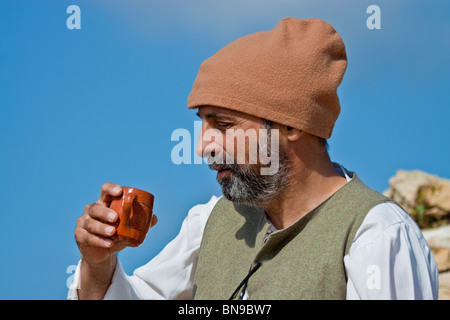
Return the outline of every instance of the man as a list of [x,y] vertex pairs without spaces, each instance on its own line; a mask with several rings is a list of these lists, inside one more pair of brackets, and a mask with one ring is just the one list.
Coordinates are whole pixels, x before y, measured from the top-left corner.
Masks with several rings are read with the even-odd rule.
[[[78,219],[75,235],[82,256],[68,298],[93,299],[323,299],[437,299],[437,268],[428,246],[416,224],[396,203],[365,186],[356,175],[330,160],[325,140],[330,137],[340,109],[336,91],[342,80],[347,64],[345,48],[341,38],[328,23],[317,19],[300,20],[286,17],[273,30],[255,33],[232,42],[202,64],[188,100],[188,108],[197,109],[203,124],[196,153],[208,158],[211,169],[217,170],[217,180],[221,184],[224,196],[220,198],[212,197],[209,203],[192,208],[184,221],[179,234],[158,256],[129,276],[125,274],[114,252],[124,249],[109,238],[116,230],[105,222],[114,222],[119,218],[108,206],[112,198],[121,194],[120,186],[110,183],[103,184],[99,201],[86,207],[83,216]],[[271,164],[261,160],[268,153],[277,154],[275,170],[263,173]],[[257,138],[260,158],[251,163],[251,140]],[[243,139],[248,142],[238,147],[234,139],[247,132],[257,132],[256,136]]]

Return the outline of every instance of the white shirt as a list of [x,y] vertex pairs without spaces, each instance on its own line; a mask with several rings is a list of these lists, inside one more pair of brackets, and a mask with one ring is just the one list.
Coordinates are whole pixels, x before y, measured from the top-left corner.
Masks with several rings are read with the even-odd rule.
[[[383,203],[372,208],[366,216],[355,236],[348,255],[344,256],[344,264],[348,275],[347,290],[347,300],[361,300],[375,299],[382,300],[399,299],[403,300],[416,299],[438,299],[438,272],[436,264],[427,243],[418,227],[408,214],[397,205],[390,203]],[[194,206],[183,221],[180,232],[158,255],[145,265],[135,270],[132,276],[127,275],[118,260],[111,284],[104,299],[190,299],[192,294],[193,280],[198,259],[202,235],[207,219],[219,198],[213,196],[208,203]],[[80,276],[80,262],[68,293],[68,299],[76,299]],[[351,179],[343,169],[348,181]]]

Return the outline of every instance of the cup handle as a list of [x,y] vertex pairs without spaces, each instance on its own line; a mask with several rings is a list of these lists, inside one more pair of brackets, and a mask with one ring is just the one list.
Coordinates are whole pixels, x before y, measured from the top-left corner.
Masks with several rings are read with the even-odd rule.
[[123,209],[121,219],[125,221],[123,223],[127,226],[128,226],[131,213],[132,206],[135,199],[136,199],[136,195],[132,193],[128,193],[130,194],[126,194],[123,200]]

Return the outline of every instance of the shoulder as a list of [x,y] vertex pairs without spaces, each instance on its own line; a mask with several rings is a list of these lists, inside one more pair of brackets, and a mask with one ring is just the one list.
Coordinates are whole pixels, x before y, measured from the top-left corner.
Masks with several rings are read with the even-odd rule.
[[381,236],[392,236],[396,234],[398,235],[398,231],[402,230],[407,233],[407,237],[411,240],[421,242],[423,246],[427,244],[419,228],[407,212],[397,204],[394,202],[383,202],[373,207],[366,215],[353,240],[352,251],[356,250],[358,246],[368,244],[374,241]]
[[364,220],[356,234],[349,252],[349,258],[353,260],[361,260],[371,261],[375,264],[383,264],[384,262],[404,267],[399,268],[404,270],[406,265],[414,266],[415,272],[431,274],[433,278],[436,277],[437,271],[436,263],[426,240],[418,226],[405,210],[395,203],[388,202],[380,204],[371,209]]
[[210,200],[205,203],[196,205],[190,209],[186,218],[186,222],[193,222],[198,223],[204,225],[208,219],[212,211],[216,205],[222,197],[222,196],[218,197],[214,195],[210,198]]
[[[369,211],[354,238],[348,255],[343,258],[349,278],[349,287],[355,287],[359,298],[366,299],[372,298],[383,299],[433,299],[437,297],[438,279],[437,267],[429,247],[418,226],[404,209],[395,203],[388,202],[376,205]],[[371,282],[371,286],[367,285],[370,281],[375,281],[375,284]]]

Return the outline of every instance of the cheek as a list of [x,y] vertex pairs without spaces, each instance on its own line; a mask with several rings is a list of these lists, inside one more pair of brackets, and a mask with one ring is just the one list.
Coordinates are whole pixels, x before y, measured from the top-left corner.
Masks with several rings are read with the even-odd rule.
[[233,138],[228,134],[227,134],[223,136],[223,143],[222,145],[224,152],[227,152],[231,154],[236,154],[236,144]]
[[245,132],[241,130],[231,131],[228,132],[225,138],[223,146],[229,156],[233,158],[238,164],[257,164],[258,146],[258,136],[256,130],[250,129]]

